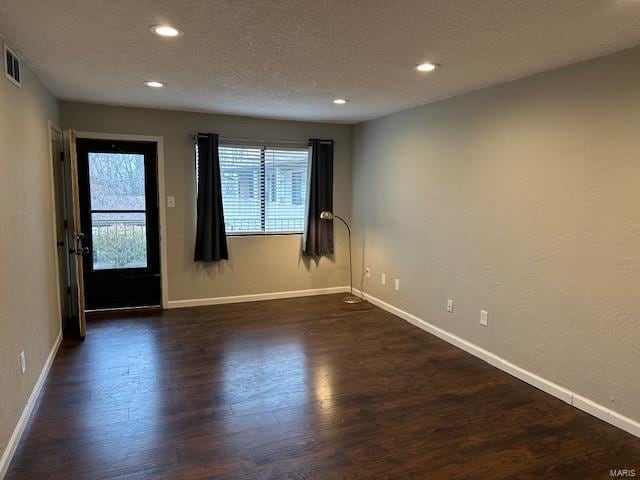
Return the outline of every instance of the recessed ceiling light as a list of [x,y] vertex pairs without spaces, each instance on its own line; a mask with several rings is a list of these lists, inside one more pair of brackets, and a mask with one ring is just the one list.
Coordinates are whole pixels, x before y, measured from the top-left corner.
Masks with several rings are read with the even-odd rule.
[[183,33],[182,31],[176,28],[169,25],[156,25],[151,27],[151,31],[156,34],[163,37],[177,37],[182,35]]
[[143,83],[149,87],[155,88],[159,88],[164,87],[164,83],[157,81],[146,81]]
[[333,102],[334,104],[343,105],[349,102],[348,101],[348,100],[340,98],[336,99],[334,99]]
[[417,70],[421,72],[431,72],[435,70],[435,69],[439,67],[440,66],[434,63],[428,62],[427,63],[423,63],[416,66],[416,70]]

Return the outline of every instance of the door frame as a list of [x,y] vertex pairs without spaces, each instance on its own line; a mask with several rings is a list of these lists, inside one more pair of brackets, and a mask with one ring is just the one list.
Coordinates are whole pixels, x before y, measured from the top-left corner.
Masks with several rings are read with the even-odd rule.
[[115,134],[98,132],[80,131],[76,131],[76,139],[108,140],[121,141],[133,141],[150,142],[156,144],[157,158],[157,182],[159,222],[160,262],[161,288],[161,305],[163,309],[168,308],[168,263],[166,219],[166,204],[165,181],[164,156],[164,136],[158,136],[127,134]]
[[[62,313],[62,304],[63,300],[61,297],[60,274],[59,274],[61,266],[58,260],[57,232],[57,224],[58,218],[56,206],[57,202],[56,195],[56,190],[53,151],[52,145],[53,141],[52,131],[55,131],[60,137],[62,147],[64,152],[64,135],[63,131],[57,124],[50,120],[47,120],[47,132],[48,140],[50,180],[51,198],[52,239],[53,239],[54,262],[56,278],[56,294],[57,310],[59,317],[61,332],[64,320]],[[68,231],[65,241],[65,248],[68,248]],[[65,183],[67,178],[61,180]],[[64,202],[68,201],[65,197]]]

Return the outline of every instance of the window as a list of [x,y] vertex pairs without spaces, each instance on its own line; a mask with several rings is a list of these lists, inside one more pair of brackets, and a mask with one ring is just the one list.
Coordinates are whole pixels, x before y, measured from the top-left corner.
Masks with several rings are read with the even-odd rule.
[[308,162],[308,149],[279,147],[220,145],[219,151],[226,234],[256,234],[301,233],[304,229],[305,209],[307,190]]
[[292,173],[292,178],[291,176],[292,184],[292,203],[295,205],[299,205],[303,204],[303,191],[302,182],[303,178],[301,172],[296,171]]

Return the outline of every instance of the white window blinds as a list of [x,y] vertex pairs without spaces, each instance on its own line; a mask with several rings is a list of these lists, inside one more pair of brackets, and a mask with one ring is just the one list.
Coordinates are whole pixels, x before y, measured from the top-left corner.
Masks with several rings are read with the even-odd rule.
[[220,145],[219,150],[225,228],[228,235],[238,234],[301,233],[304,228],[309,156],[308,149],[276,147]]

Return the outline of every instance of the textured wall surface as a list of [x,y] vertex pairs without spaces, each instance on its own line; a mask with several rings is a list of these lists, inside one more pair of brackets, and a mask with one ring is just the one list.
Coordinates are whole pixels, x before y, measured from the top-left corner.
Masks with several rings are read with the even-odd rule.
[[[373,272],[363,286],[369,293],[626,416],[640,421],[640,154],[640,49],[635,49],[391,115],[357,126],[354,139],[354,185],[352,214],[355,220],[356,271],[368,265]],[[479,326],[480,309],[489,311],[489,328]],[[445,313],[448,298],[455,300],[454,314]],[[380,285],[380,272],[387,272],[387,288]],[[392,289],[395,277],[402,279],[400,292]]]
[[[0,77],[0,454],[3,452],[48,356],[61,329],[57,300],[55,262],[55,241],[53,236],[48,128],[47,120],[58,122],[58,107],[55,99],[23,63],[22,88],[18,88],[5,79],[4,74]],[[27,372],[21,376],[19,358],[21,350],[26,352]]]
[[184,112],[115,107],[63,102],[61,108],[63,127],[85,131],[124,134],[164,136],[166,195],[176,196],[176,207],[167,209],[169,300],[194,299],[342,286],[348,283],[348,265],[346,232],[336,223],[336,246],[334,258],[323,258],[316,263],[300,257],[301,235],[272,236],[230,237],[228,241],[230,261],[209,265],[193,263],[195,228],[195,177],[193,141],[190,136],[197,131],[214,131],[225,137],[277,140],[306,140],[312,137],[335,139],[334,168],[334,211],[349,218],[351,202],[351,149],[352,127],[347,125],[295,122]]

